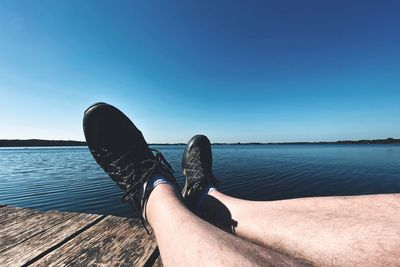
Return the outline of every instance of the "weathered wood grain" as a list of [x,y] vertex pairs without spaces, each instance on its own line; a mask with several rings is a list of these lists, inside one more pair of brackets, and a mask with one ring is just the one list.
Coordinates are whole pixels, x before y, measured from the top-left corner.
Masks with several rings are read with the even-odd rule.
[[[14,235],[13,238],[4,242],[7,248],[7,249],[0,253],[0,258],[3,266],[19,266],[27,263],[33,260],[44,252],[52,250],[53,247],[72,236],[77,232],[99,219],[100,215],[72,213],[50,212],[41,214],[45,219],[39,221],[45,225],[41,226],[35,225],[34,229],[44,229],[26,239],[26,232],[21,233],[18,235]],[[49,223],[49,219],[50,216],[58,219],[54,219]],[[13,241],[14,241],[14,244],[8,244]]]
[[40,212],[29,209],[18,208],[7,206],[2,206],[4,207],[0,208],[0,226],[6,222],[12,219],[17,218],[20,220],[23,220],[33,215],[33,214],[37,214]]
[[157,246],[154,238],[148,235],[138,220],[118,217],[68,212],[43,212],[6,206],[1,206],[0,211],[0,266],[19,266],[23,265],[44,266],[73,265],[85,266],[89,265],[122,266],[150,266],[154,264],[162,266],[161,261],[157,259]]
[[59,248],[51,252],[33,264],[33,266],[50,266],[69,265],[90,266],[94,265],[117,266],[144,266],[156,248],[157,246],[155,240],[150,236],[146,232],[139,221],[131,219],[109,216],[79,235]]
[[23,218],[17,217],[12,220],[7,220],[0,230],[1,241],[0,254],[14,246],[15,246],[31,238],[36,235],[53,227],[67,220],[76,215],[71,213],[52,212],[50,213],[41,213],[35,214],[27,218]]
[[25,210],[30,210],[28,209],[22,208],[10,206],[3,205],[0,209],[0,217],[5,214],[11,213],[18,212]]

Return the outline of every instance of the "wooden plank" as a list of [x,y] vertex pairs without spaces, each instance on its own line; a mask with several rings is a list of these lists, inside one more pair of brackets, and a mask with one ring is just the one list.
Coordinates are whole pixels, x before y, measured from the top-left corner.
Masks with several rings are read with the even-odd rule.
[[155,250],[157,246],[154,238],[148,235],[138,220],[131,219],[112,216],[107,216],[106,218],[66,243],[32,264],[34,266],[58,266],[62,265],[91,266],[95,265],[114,266],[144,266]]
[[[60,223],[64,220],[77,215],[70,213],[53,212],[45,213],[41,212],[37,212],[30,215],[25,213],[10,220],[3,222],[0,229],[1,243],[0,252],[4,251],[10,247],[19,243],[55,225]],[[24,211],[16,213],[20,214]]]
[[41,213],[40,212],[29,209],[11,207],[9,206],[4,206],[4,207],[0,209],[0,224],[1,228],[5,227],[3,226],[7,221],[16,219],[23,220],[35,214]]
[[26,218],[16,218],[13,220],[7,221],[10,223],[1,226],[3,227],[0,230],[1,241],[0,242],[0,258],[3,253],[7,250],[31,238],[36,235],[53,227],[72,217],[76,216],[76,214],[70,213],[52,212],[47,213],[41,213],[35,214],[30,217]]
[[13,207],[11,206],[3,206],[0,210],[0,218],[2,218],[4,216],[14,213],[24,211],[28,211],[29,209]]
[[[0,262],[2,262],[2,266],[19,266],[35,260],[39,256],[47,251],[51,251],[54,247],[68,239],[76,233],[95,222],[99,221],[100,218],[104,218],[104,216],[98,215],[60,212],[47,212],[40,215],[47,218],[44,220],[38,221],[38,224],[31,226],[35,229],[40,228],[44,230],[37,233],[29,238],[25,238],[26,233],[24,231],[22,234],[18,235],[23,241],[16,239],[14,244],[0,254]],[[51,223],[49,223],[49,217],[59,218]]]

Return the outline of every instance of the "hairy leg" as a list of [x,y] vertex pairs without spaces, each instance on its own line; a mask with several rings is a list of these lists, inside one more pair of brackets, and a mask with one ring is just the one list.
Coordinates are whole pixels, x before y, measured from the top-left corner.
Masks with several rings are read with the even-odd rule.
[[189,211],[175,194],[174,190],[168,185],[161,184],[154,189],[149,198],[147,205],[147,218],[155,233],[162,260],[165,266],[283,266],[297,266],[302,264],[293,258],[274,252],[229,234],[204,221]]
[[[342,266],[348,265],[373,266],[387,266],[400,265],[399,253],[400,249],[400,194],[354,196],[342,197],[318,197],[264,202],[240,200],[223,194],[217,191],[213,191],[204,202],[203,207],[210,221],[216,222],[221,221],[220,214],[229,214],[230,218],[234,223],[235,231],[238,236],[265,247],[283,253],[306,259],[317,265]],[[225,209],[225,213],[220,211]]]

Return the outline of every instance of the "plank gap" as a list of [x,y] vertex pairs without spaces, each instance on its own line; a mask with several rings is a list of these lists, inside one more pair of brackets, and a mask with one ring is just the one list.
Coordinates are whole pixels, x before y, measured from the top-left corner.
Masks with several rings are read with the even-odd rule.
[[83,227],[79,230],[67,237],[66,238],[50,248],[49,248],[36,256],[21,266],[28,266],[39,260],[43,257],[55,250],[59,248],[71,240],[90,228],[98,223],[107,217],[106,215],[102,215],[102,216],[96,219],[96,220],[89,224]]
[[[28,240],[40,234],[45,232],[54,227],[63,223],[64,222],[60,220],[60,221],[56,223],[50,227],[37,232],[32,233],[32,234],[25,238],[17,241],[14,244],[13,242],[13,246],[9,247],[6,246],[2,249],[0,249],[0,253],[2,253],[10,249],[14,246],[16,246],[23,243]],[[74,214],[68,214],[70,215],[65,218],[62,219],[70,219],[78,215]],[[40,218],[44,215],[41,214],[35,214]],[[56,218],[55,220],[57,220]]]
[[156,248],[145,263],[144,266],[145,267],[150,267],[154,265],[156,261],[159,257],[160,255],[159,251],[158,246]]

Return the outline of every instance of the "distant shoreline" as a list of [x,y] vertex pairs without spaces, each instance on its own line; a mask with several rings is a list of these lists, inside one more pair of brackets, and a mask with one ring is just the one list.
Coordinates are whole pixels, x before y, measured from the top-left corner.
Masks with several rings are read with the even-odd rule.
[[[314,142],[264,142],[266,143],[258,142],[252,142],[244,143],[240,142],[234,143],[213,143],[213,145],[298,145],[321,144],[400,144],[400,139],[390,138],[385,139],[358,140],[344,140],[329,142],[324,141]],[[18,139],[0,139],[0,147],[39,147],[80,146],[87,146],[86,142],[82,141],[64,140],[52,140],[30,139],[26,139],[22,140]],[[154,143],[149,145],[155,146],[160,145],[187,145],[184,143]]]
[[43,147],[64,146],[87,146],[85,142],[81,141],[65,140],[53,140],[31,139],[26,139],[22,140],[18,139],[0,139],[0,147]]

